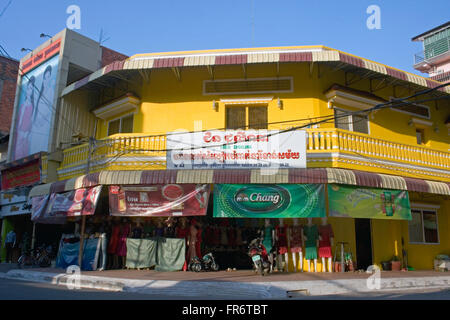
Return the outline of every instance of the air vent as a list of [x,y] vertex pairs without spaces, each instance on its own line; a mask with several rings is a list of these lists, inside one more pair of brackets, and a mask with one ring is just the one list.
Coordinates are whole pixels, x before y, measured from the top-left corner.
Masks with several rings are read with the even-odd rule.
[[281,77],[279,78],[270,78],[248,79],[213,80],[205,80],[203,84],[204,95],[216,95],[218,94],[223,95],[242,94],[265,93],[288,92],[293,92],[293,81],[292,77]]
[[[409,114],[415,116],[427,119],[430,119],[430,112],[428,107],[423,105],[412,103],[407,103],[409,104],[399,106],[395,106],[391,107],[391,109]],[[392,97],[391,100],[392,102]]]

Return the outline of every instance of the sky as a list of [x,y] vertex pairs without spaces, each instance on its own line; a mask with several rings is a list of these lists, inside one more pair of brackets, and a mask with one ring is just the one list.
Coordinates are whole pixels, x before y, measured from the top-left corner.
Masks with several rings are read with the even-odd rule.
[[[66,11],[70,5],[78,5],[81,13],[81,29],[75,31],[98,41],[102,29],[105,36],[103,45],[127,55],[142,53],[212,49],[313,45],[324,45],[410,72],[426,76],[413,69],[414,55],[422,50],[421,42],[412,42],[411,38],[450,20],[450,0],[407,1],[403,0],[282,0],[278,1],[270,0],[192,0],[188,1],[170,0],[161,1],[147,0],[106,1],[102,0],[54,0],[50,1],[0,0],[0,43],[13,58],[20,59],[26,54],[20,48],[37,48],[45,39],[39,37],[40,33],[53,35],[64,29],[70,15]],[[369,29],[366,22],[371,15],[366,12],[369,5],[377,5],[380,9],[381,29]]]

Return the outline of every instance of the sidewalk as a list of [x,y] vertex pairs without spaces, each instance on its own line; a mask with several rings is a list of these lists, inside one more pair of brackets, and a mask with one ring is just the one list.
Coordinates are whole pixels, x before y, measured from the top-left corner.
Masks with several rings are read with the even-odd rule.
[[[277,273],[262,277],[255,274],[250,270],[207,272],[196,273],[192,272],[161,272],[142,270],[108,270],[103,272],[97,271],[82,271],[79,282],[80,287],[115,291],[119,291],[168,296],[190,298],[209,296],[213,299],[226,299],[231,296],[235,299],[285,299],[290,296],[298,297],[304,294],[315,296],[337,294],[350,294],[368,292],[374,292],[366,286],[370,273]],[[410,271],[408,272],[381,272],[380,290],[375,291],[387,292],[391,290],[424,289],[450,289],[450,273],[430,271]],[[76,284],[75,278],[67,274],[65,270],[52,268],[38,269],[17,269],[15,265],[8,266],[0,265],[0,277],[50,283],[59,285]]]

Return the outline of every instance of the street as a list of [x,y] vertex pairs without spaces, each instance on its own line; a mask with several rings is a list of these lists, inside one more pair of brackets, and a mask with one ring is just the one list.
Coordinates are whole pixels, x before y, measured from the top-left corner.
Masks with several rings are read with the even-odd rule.
[[[113,292],[89,289],[70,290],[64,286],[58,286],[45,283],[32,282],[6,279],[0,279],[0,300],[177,300],[175,299],[184,300],[184,298],[167,296],[142,294],[125,292]],[[426,289],[428,290],[421,290],[395,291],[387,293],[375,293],[365,294],[343,295],[313,296],[309,296],[290,298],[285,298],[288,300],[361,300],[450,300],[450,289],[444,290]],[[215,300],[214,293],[198,298],[198,300]],[[229,300],[236,298],[230,295]],[[192,296],[187,298],[191,300]]]

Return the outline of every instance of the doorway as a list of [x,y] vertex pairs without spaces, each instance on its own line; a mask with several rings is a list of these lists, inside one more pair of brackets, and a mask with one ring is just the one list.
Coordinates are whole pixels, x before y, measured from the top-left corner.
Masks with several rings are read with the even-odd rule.
[[356,247],[356,252],[357,270],[362,269],[367,270],[368,267],[373,264],[372,253],[371,227],[371,223],[370,219],[355,219],[355,225]]

